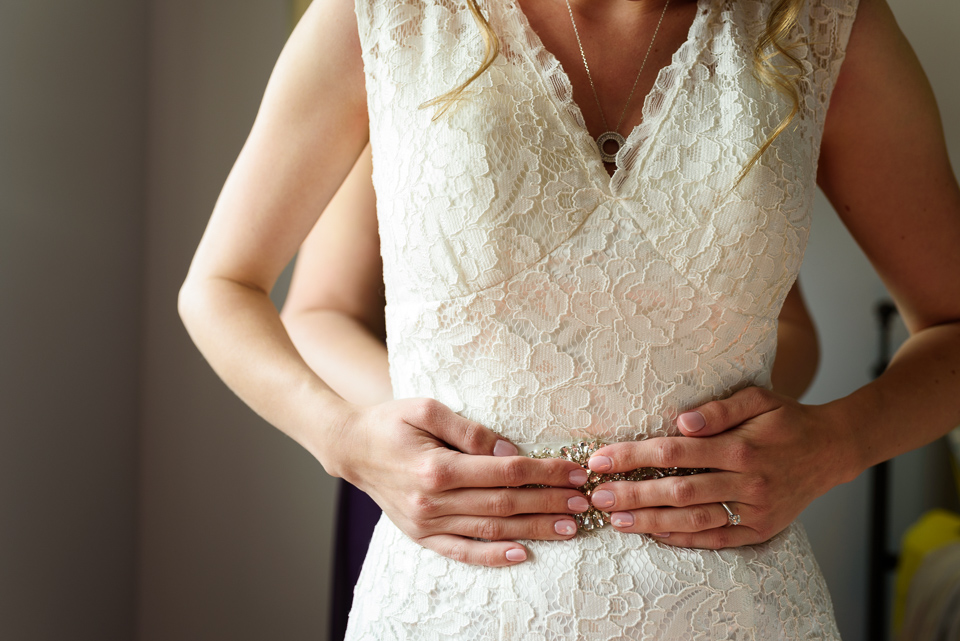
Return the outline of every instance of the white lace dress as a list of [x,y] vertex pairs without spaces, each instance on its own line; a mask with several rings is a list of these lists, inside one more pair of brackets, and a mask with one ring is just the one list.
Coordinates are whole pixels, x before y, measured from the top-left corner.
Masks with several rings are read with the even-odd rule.
[[[504,47],[494,66],[472,84],[468,100],[441,120],[419,105],[457,85],[478,67],[484,49],[472,17],[458,0],[357,0],[357,12],[366,75],[385,282],[391,376],[397,397],[430,397],[530,448],[595,437],[616,441],[677,434],[674,421],[680,412],[749,385],[769,386],[780,307],[797,274],[806,242],[825,113],[855,15],[856,0],[811,0],[799,22],[808,46],[798,51],[807,68],[799,117],[736,188],[738,174],[789,108],[784,99],[752,75],[752,48],[770,10],[771,0],[701,0],[686,41],[662,71],[644,105],[643,122],[628,137],[614,176],[608,175],[571,95],[569,78],[536,36],[515,0],[489,0],[481,4]],[[529,541],[530,560],[508,568],[481,568],[450,561],[413,543],[384,517],[377,528],[356,592],[347,639],[480,639],[838,640],[829,594],[800,524],[760,545],[716,551],[680,549],[606,527],[563,542]]]

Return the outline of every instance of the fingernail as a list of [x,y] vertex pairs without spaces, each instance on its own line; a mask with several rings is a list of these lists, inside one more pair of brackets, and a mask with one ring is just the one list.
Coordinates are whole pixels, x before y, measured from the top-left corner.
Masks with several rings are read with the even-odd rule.
[[589,508],[589,503],[585,497],[579,496],[570,498],[567,503],[569,509],[574,512],[579,513],[586,512]]
[[576,523],[571,520],[561,520],[556,522],[555,526],[555,530],[559,535],[566,536],[573,535],[576,531]]
[[507,560],[513,562],[520,562],[526,560],[527,556],[525,550],[521,549],[509,549],[505,554]]
[[588,460],[588,465],[591,470],[597,472],[605,472],[611,469],[613,465],[612,459],[605,456],[593,456]]
[[515,456],[519,454],[518,448],[514,445],[504,440],[498,440],[493,450],[494,456],[502,457],[509,456]]
[[588,474],[586,470],[581,469],[577,469],[569,472],[569,479],[570,483],[576,486],[582,486],[587,482],[588,478]]
[[592,494],[592,501],[594,506],[600,508],[608,508],[614,505],[615,497],[612,492],[605,490],[601,490]]
[[628,512],[618,512],[611,515],[611,523],[616,527],[630,527],[634,525],[634,517]]
[[680,415],[677,420],[678,425],[686,431],[689,432],[696,432],[701,430],[706,424],[704,416],[699,411],[691,411]]
[[651,533],[650,536],[660,538],[667,538],[671,535],[668,533]]

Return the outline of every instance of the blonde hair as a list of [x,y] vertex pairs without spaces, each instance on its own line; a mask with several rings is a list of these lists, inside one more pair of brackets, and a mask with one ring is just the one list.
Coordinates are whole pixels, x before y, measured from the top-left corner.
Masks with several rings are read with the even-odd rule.
[[[792,41],[801,8],[806,0],[778,0],[769,17],[764,32],[755,45],[753,62],[756,76],[762,83],[778,91],[790,101],[791,109],[744,168],[737,182],[741,181],[780,134],[784,132],[800,112],[800,96],[799,85],[803,76],[802,61],[792,52],[803,44]],[[477,0],[466,0],[469,9],[480,30],[485,49],[482,64],[468,79],[447,93],[424,103],[421,107],[439,106],[434,119],[440,118],[463,98],[467,88],[490,67],[499,55],[501,47],[500,40],[478,6]],[[777,57],[782,57],[783,62],[778,64]]]

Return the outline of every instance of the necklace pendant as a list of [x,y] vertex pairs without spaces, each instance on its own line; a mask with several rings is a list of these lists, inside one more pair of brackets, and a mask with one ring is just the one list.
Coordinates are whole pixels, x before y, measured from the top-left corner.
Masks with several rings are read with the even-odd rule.
[[[607,131],[597,138],[596,142],[600,153],[601,159],[606,163],[616,163],[617,156],[625,144],[625,137],[614,131]],[[605,147],[612,145],[615,144],[616,146],[612,153],[608,153]]]

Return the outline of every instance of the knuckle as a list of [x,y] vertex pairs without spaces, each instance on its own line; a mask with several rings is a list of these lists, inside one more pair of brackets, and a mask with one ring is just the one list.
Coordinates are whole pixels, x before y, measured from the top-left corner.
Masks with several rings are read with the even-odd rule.
[[680,452],[680,445],[678,439],[670,438],[662,438],[657,443],[654,454],[657,462],[657,467],[675,467],[675,461],[679,458]]
[[704,412],[708,412],[714,422],[719,425],[725,426],[729,426],[732,416],[731,412],[727,404],[722,402],[714,401],[707,404],[701,411]]
[[681,507],[688,506],[695,503],[696,493],[695,485],[686,477],[674,477],[672,492],[674,505]]
[[489,499],[488,513],[494,516],[504,517],[515,514],[516,510],[516,502],[509,492],[504,491],[495,492]]
[[446,551],[444,555],[453,560],[458,562],[465,563],[469,562],[469,555],[466,544],[462,541],[457,543],[452,543]]
[[727,530],[721,528],[712,531],[708,541],[708,547],[711,549],[720,549],[728,547],[729,537]]
[[435,517],[440,514],[442,507],[442,501],[434,495],[418,492],[413,495],[412,502],[413,502],[412,513],[415,520],[425,521]]
[[714,526],[714,516],[711,511],[707,506],[697,506],[691,509],[689,518],[693,531],[699,531],[707,529]]
[[476,535],[477,537],[491,541],[500,540],[503,536],[504,529],[500,521],[492,519],[484,519],[479,522],[476,527]]
[[747,469],[756,461],[756,452],[755,447],[748,443],[741,441],[731,447],[729,454],[729,459],[737,469]]
[[640,510],[634,512],[636,520],[636,525],[644,531],[653,532],[663,532],[671,529],[666,524],[666,520],[662,511],[658,510]]
[[763,502],[763,500],[767,498],[771,490],[771,482],[769,478],[764,475],[756,475],[749,480],[746,488],[749,494],[754,500],[754,502]]
[[486,428],[479,424],[472,421],[467,421],[464,425],[461,437],[464,444],[472,451],[480,451],[485,445],[487,441],[487,432]]
[[526,483],[527,472],[526,459],[522,458],[514,458],[503,462],[502,471],[502,479],[505,485],[509,487],[517,487]]
[[433,399],[427,398],[413,400],[411,411],[411,417],[416,425],[424,425],[432,423],[437,419],[441,411],[442,404]]
[[447,487],[451,480],[452,472],[449,467],[436,459],[432,458],[422,463],[418,468],[417,473],[420,483],[426,491],[426,493],[438,492],[443,490]]
[[413,539],[423,544],[421,540],[430,535],[429,527],[430,521],[426,520],[413,517],[407,520],[408,525],[403,530]]

